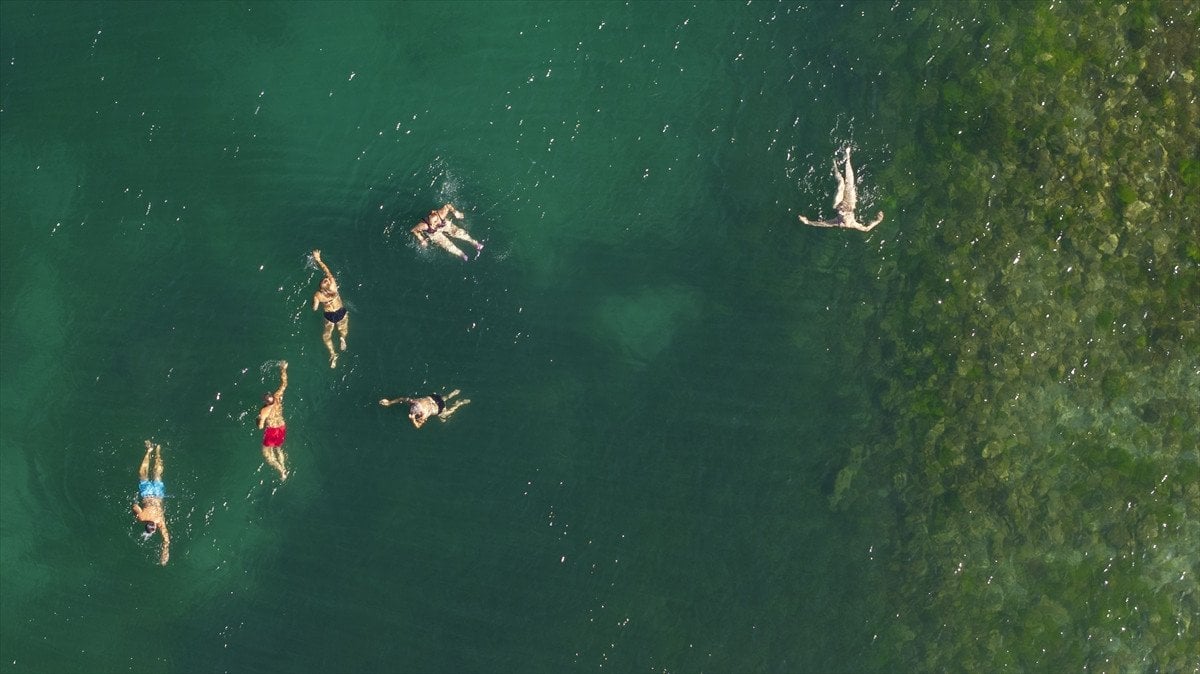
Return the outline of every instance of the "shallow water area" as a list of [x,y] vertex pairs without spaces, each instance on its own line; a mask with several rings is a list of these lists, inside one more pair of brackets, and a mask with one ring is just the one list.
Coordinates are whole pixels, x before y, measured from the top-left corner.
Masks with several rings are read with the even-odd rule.
[[[1194,671],[1200,607],[1192,550],[1200,536],[1197,183],[1195,70],[1198,11],[1186,4],[1038,5],[975,3],[505,3],[162,5],[7,3],[0,5],[0,264],[0,557],[0,671],[825,671]],[[172,561],[159,568],[157,539],[143,540],[129,513],[144,438],[163,444]],[[801,227],[795,217],[832,215],[831,158],[852,146],[861,214],[888,214],[872,233]],[[311,300],[320,278],[312,249],[333,268],[349,311],[348,347],[331,370]],[[449,200],[485,249],[468,263],[411,241],[418,217]],[[288,482],[264,465],[254,417],[287,359]],[[455,389],[471,403],[419,430],[378,399]]]

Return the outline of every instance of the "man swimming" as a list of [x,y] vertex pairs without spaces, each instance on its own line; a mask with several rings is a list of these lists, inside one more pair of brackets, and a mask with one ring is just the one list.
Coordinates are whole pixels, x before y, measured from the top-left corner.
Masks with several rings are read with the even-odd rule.
[[[163,500],[165,496],[165,488],[162,480],[163,470],[163,462],[161,454],[161,447],[146,440],[146,452],[139,469],[139,503],[132,504],[132,511],[138,521],[144,523],[145,536],[149,538],[156,532],[161,533],[162,545],[160,556],[160,565],[166,565],[169,559],[170,538],[166,522]],[[152,452],[156,457],[153,468],[153,475],[150,474],[150,465]]]
[[420,429],[428,419],[435,416],[444,422],[457,409],[469,403],[469,399],[460,400],[448,407],[445,402],[458,395],[460,391],[456,389],[450,393],[444,396],[435,393],[422,397],[416,398],[402,397],[390,400],[385,398],[380,400],[380,404],[385,407],[400,403],[409,403],[409,417],[415,427]]
[[326,276],[321,280],[319,290],[314,294],[312,309],[317,310],[319,305],[323,304],[325,323],[322,339],[330,355],[330,367],[335,369],[338,355],[333,345],[332,337],[335,326],[339,331],[339,344],[342,351],[347,349],[346,338],[348,331],[348,321],[347,310],[340,296],[336,281],[331,271],[321,258],[319,250],[314,250],[311,255]]
[[475,248],[477,258],[484,246],[475,240],[463,229],[452,222],[450,215],[460,220],[464,219],[464,214],[448,202],[440,208],[430,211],[428,215],[414,226],[411,231],[423,249],[427,247],[429,242],[433,242],[448,252],[459,257],[466,262],[469,258],[448,237],[453,237],[472,244]]
[[286,481],[288,474],[285,463],[287,458],[282,448],[286,438],[286,429],[283,413],[282,399],[287,386],[287,369],[288,365],[286,361],[279,361],[281,386],[273,393],[269,393],[264,396],[264,404],[258,415],[257,427],[264,430],[262,444],[263,455],[266,462],[279,472],[281,481]]
[[871,230],[883,220],[884,216],[883,212],[879,211],[875,219],[869,224],[865,225],[857,221],[854,212],[856,208],[856,192],[855,179],[850,159],[851,148],[848,145],[845,149],[845,176],[839,173],[836,158],[833,163],[833,172],[838,182],[838,186],[834,202],[834,207],[837,213],[833,219],[822,221],[813,221],[800,214],[799,219],[804,224],[819,227],[837,227],[853,229],[866,232]]

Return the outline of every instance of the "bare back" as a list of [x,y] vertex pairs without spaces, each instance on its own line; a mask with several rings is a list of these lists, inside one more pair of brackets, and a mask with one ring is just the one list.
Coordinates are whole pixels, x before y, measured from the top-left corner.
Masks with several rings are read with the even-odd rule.
[[263,406],[259,414],[259,418],[262,422],[262,426],[268,428],[273,428],[285,426],[283,411],[282,401],[277,399],[277,401]]
[[162,499],[155,497],[145,497],[141,499],[140,505],[133,506],[133,511],[138,521],[150,523],[151,522],[161,526],[162,523],[165,519],[165,511],[163,506]]
[[440,408],[436,401],[431,396],[427,396],[415,399],[410,402],[410,413],[415,414],[419,412],[425,417],[430,417],[435,416],[440,412]]

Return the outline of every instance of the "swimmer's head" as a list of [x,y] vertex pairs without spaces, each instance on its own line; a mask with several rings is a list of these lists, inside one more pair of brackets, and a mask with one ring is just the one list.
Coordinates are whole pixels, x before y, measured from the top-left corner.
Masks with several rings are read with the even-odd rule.
[[275,403],[276,401],[275,397],[273,393],[266,393],[263,397],[264,403],[269,405]]
[[331,289],[333,285],[333,281],[328,277],[324,277],[320,283],[320,289],[327,291]]
[[156,532],[157,528],[156,522],[146,522],[144,527],[145,531],[145,535],[148,537],[152,535]]

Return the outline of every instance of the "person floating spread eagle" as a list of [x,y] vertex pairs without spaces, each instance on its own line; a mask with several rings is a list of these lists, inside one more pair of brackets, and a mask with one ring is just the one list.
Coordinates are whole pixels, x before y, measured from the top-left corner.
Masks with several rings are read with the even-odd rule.
[[834,200],[835,215],[831,220],[813,221],[800,214],[799,219],[804,224],[817,227],[836,227],[852,229],[867,232],[871,230],[883,220],[885,214],[880,210],[872,222],[865,225],[858,222],[855,215],[856,203],[856,192],[855,179],[850,157],[851,150],[848,145],[844,151],[845,176],[839,172],[836,157],[833,163],[833,173],[838,183],[837,191]]

